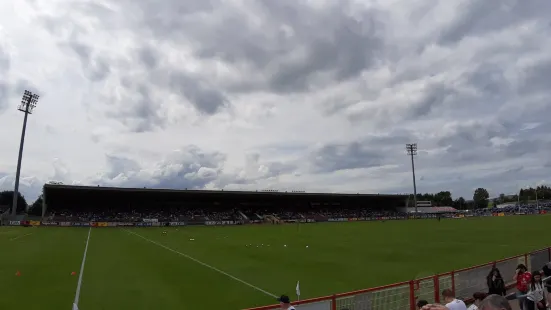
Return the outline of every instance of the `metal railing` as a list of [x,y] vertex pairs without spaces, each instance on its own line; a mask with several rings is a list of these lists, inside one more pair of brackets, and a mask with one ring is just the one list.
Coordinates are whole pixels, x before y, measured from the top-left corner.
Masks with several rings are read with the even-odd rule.
[[[404,282],[344,293],[298,301],[292,304],[304,310],[393,310],[416,309],[416,301],[422,299],[432,302],[440,303],[440,295],[443,289],[451,289],[458,298],[469,300],[475,292],[484,292],[488,291],[486,278],[492,268],[497,267],[506,278],[514,274],[518,264],[525,264],[530,270],[543,267],[547,263],[551,262],[551,247],[524,254],[479,265]],[[279,304],[252,308],[246,310],[265,310],[280,309]],[[507,283],[509,287],[513,287],[515,283]]]

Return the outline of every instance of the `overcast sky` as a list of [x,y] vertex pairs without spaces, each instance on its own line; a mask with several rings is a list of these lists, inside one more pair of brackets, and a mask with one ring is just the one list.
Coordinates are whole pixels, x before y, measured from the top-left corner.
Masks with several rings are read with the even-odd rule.
[[404,144],[417,141],[420,150],[416,160],[418,192],[450,191],[471,200],[474,187],[486,187],[492,196],[515,192],[519,187],[547,182],[551,169],[551,0],[344,1],[254,0],[22,0],[0,2],[0,189],[13,189],[23,114],[16,109],[24,88],[41,94],[37,110],[29,117],[23,163],[21,190],[32,202],[46,181],[107,186],[263,190],[268,189],[334,192],[395,193],[412,192],[411,166]]

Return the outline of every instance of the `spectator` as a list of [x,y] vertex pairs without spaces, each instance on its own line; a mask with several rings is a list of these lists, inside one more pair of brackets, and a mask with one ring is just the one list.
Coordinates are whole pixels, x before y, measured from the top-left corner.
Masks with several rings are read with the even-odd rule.
[[474,303],[467,309],[470,310],[479,310],[482,302],[488,295],[484,293],[480,292],[477,292],[473,294]]
[[516,283],[516,287],[517,291],[516,297],[519,303],[519,308],[522,310],[524,309],[524,304],[525,296],[528,292],[528,285],[531,281],[532,276],[527,270],[526,266],[523,264],[519,264],[515,272],[513,279]]
[[290,303],[290,299],[288,296],[284,295],[282,295],[278,300],[280,303],[280,309],[285,310],[296,310]]
[[497,294],[495,295],[505,296],[506,294],[506,290],[504,281],[499,270],[499,269],[494,267],[490,272],[487,277],[487,285],[489,290],[488,295]]
[[[488,295],[481,303],[479,309],[482,310],[512,310],[512,309],[507,299],[502,296],[496,295]],[[449,310],[453,309],[446,306],[441,305],[437,304],[429,304],[425,306],[420,310]]]
[[446,289],[442,291],[442,295],[443,299],[446,304],[445,306],[450,310],[467,310],[467,308],[465,304],[462,300],[460,300],[455,297],[453,292],[449,289]]
[[418,310],[422,309],[424,306],[428,305],[428,302],[425,300],[419,300],[416,305],[417,305]]
[[531,281],[529,285],[529,290],[526,296],[525,305],[525,310],[541,310],[545,309],[545,291],[540,272],[535,270],[532,274]]
[[547,289],[547,301],[548,307],[551,307],[551,263],[547,263],[542,269],[542,273],[545,279],[546,278],[550,278],[544,284],[544,285]]
[[512,310],[511,306],[507,300],[507,299],[502,296],[496,295],[488,295],[482,302],[479,307],[480,310]]

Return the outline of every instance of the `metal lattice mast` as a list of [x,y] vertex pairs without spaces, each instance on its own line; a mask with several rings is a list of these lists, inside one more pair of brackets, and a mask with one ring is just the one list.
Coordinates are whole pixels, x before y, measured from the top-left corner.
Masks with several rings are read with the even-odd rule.
[[417,218],[417,211],[418,213],[417,204],[417,197],[416,184],[415,169],[414,158],[417,154],[417,143],[413,143],[411,144],[406,144],[407,156],[408,154],[411,158],[412,172],[413,181],[414,199],[415,215]]
[[24,117],[21,137],[18,158],[15,182],[13,201],[12,208],[12,215],[15,216],[17,211],[17,206],[19,194],[19,184],[20,174],[22,159],[24,144],[27,123],[28,115],[32,113],[38,102],[39,96],[27,90],[25,90],[20,104],[17,110],[24,112]]

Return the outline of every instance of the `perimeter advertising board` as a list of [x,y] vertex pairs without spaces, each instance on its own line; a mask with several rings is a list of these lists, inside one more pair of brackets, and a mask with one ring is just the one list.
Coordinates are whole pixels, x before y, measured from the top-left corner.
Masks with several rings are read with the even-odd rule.
[[234,221],[206,221],[205,224],[206,225],[210,226],[215,225],[234,225],[238,224]]

